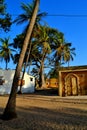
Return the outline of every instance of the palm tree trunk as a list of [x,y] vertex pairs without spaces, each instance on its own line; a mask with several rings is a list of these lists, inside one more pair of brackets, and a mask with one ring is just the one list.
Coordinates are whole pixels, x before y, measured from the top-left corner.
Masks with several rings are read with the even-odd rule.
[[43,61],[42,70],[42,77],[41,75],[42,79],[42,88],[45,88],[45,84],[44,71],[44,63]]
[[68,62],[68,68],[69,66],[69,60]]
[[5,69],[7,70],[8,63],[6,59],[6,68]]
[[[25,73],[28,62],[30,54],[31,48],[31,44],[32,44],[30,41],[29,45],[30,43],[29,51],[27,56],[26,61],[24,65],[24,68],[21,80],[25,79],[24,78]],[[19,94],[22,94],[22,83],[21,81],[20,87]],[[31,37],[30,40],[31,41]]]
[[30,62],[28,66],[28,70],[27,73],[30,74],[30,67],[32,64],[32,60],[30,60]]
[[14,77],[11,91],[8,102],[7,103],[6,107],[2,116],[2,117],[4,120],[8,120],[14,118],[18,117],[17,116],[16,109],[16,95],[18,86],[18,82],[20,75],[20,74],[22,67],[24,58],[28,45],[31,35],[35,22],[38,10],[39,2],[39,0],[36,0],[35,3],[34,9],[32,14],[32,18],[31,18],[29,26],[26,34],[24,42],[21,53],[20,54],[18,65],[17,65]]
[[45,87],[45,83],[44,74],[44,63],[46,56],[46,52],[45,54],[43,50],[43,54],[40,67],[39,80],[39,87]]
[[41,88],[43,85],[43,77],[42,79],[43,75],[43,63],[41,62],[39,73],[39,87]]
[[18,94],[22,94],[22,80],[24,79],[24,75],[26,70],[26,66],[24,64],[24,69],[22,75],[20,86],[20,91],[19,89]]

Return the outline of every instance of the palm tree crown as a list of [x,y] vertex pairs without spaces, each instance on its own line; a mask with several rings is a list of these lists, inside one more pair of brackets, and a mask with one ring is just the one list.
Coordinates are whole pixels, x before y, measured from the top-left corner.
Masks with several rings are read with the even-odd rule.
[[16,52],[15,50],[11,48],[12,44],[9,44],[9,38],[2,39],[1,37],[0,42],[1,40],[2,45],[0,45],[0,59],[1,61],[4,60],[6,64],[6,68],[7,70],[7,66],[10,61],[11,57],[13,61],[14,58],[12,53],[13,51]]
[[[33,12],[34,4],[34,0],[33,1],[30,5],[30,2],[29,4],[25,4],[23,3],[22,2],[21,7],[23,11],[23,14],[20,14],[16,19],[16,20],[13,21],[16,22],[18,24],[22,24],[26,22],[27,24],[27,25],[24,31],[26,31],[26,30],[28,27],[29,22],[31,18]],[[36,18],[35,25],[33,26],[38,26],[36,25],[40,24],[41,21],[43,17],[44,17],[48,14],[45,12],[40,13],[40,10],[38,10],[37,17]]]

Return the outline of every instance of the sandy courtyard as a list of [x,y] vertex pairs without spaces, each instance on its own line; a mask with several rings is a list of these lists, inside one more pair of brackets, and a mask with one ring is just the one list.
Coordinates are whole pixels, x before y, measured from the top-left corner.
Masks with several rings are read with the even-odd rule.
[[[0,130],[87,130],[87,96],[73,97],[65,97],[51,96],[32,94],[24,94],[22,95],[17,95],[17,110],[18,118],[8,121],[4,121],[0,119]],[[6,103],[8,99],[8,96],[0,96],[0,115],[2,114],[5,107]]]

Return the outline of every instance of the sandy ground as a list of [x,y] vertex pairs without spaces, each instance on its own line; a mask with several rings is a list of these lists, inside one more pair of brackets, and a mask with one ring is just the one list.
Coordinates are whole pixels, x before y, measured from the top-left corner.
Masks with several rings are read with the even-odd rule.
[[[17,95],[17,110],[18,118],[12,120],[6,121],[4,121],[0,119],[0,130],[87,130],[87,96],[64,97],[60,97],[55,95],[48,95],[30,94],[25,94],[21,95]],[[2,114],[7,102],[8,98],[8,96],[0,96],[0,114]]]

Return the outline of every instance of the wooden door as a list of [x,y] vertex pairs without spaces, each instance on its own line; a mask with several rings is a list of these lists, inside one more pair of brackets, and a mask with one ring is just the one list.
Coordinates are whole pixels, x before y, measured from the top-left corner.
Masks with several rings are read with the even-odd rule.
[[78,94],[78,90],[77,92],[78,88],[77,83],[77,78],[76,77],[72,77],[71,80],[72,90],[72,94],[73,96]]
[[65,95],[68,96],[73,96],[78,94],[78,90],[77,77],[76,77],[73,75],[69,75],[66,79],[65,83],[66,81],[65,85],[66,83],[65,87],[66,91]]

